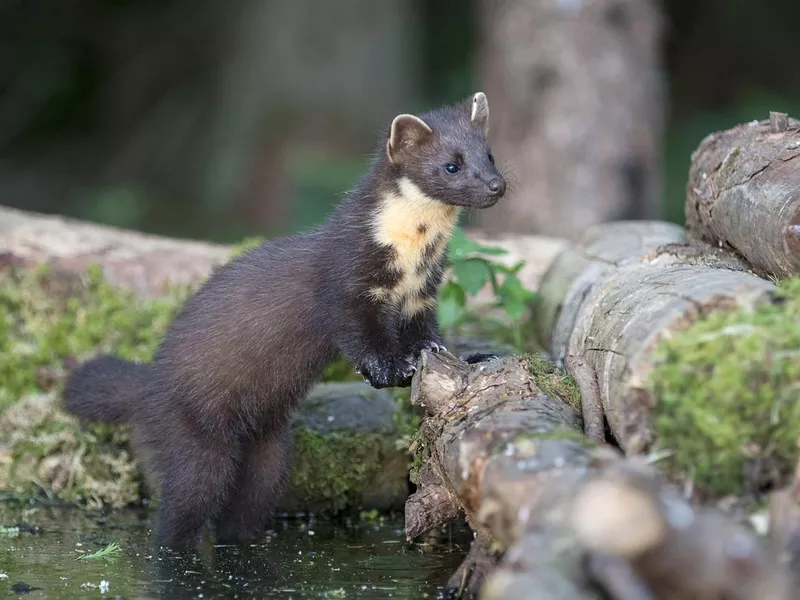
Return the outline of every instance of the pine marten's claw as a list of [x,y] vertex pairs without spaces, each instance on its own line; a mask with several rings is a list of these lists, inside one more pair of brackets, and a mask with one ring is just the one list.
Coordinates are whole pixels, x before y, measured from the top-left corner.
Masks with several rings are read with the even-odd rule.
[[430,340],[423,340],[413,345],[411,351],[410,355],[412,362],[417,360],[420,356],[423,350],[429,351],[435,353],[440,353],[447,352],[447,348],[443,344]]

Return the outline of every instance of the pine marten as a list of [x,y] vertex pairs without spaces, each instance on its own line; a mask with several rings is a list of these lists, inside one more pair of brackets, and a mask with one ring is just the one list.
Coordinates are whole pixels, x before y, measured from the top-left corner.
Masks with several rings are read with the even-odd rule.
[[493,207],[504,194],[507,183],[496,167],[487,139],[489,109],[486,96],[480,92],[465,101],[417,116],[402,114],[394,118],[368,170],[322,226],[296,235],[267,241],[217,269],[179,312],[149,364],[134,363],[111,356],[98,356],[77,367],[68,377],[64,392],[65,409],[84,420],[134,424],[134,447],[150,486],[160,489],[156,531],[158,544],[182,547],[195,541],[206,525],[215,526],[218,541],[246,541],[262,536],[287,481],[292,449],[291,416],[300,399],[335,357],[345,355],[373,387],[409,386],[421,350],[439,351],[444,346],[435,313],[448,241],[462,209]]

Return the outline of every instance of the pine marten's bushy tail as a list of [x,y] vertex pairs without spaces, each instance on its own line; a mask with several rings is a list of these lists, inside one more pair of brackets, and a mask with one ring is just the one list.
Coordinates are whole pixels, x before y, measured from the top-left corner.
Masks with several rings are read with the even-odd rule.
[[64,406],[67,411],[80,418],[92,421],[110,423],[123,423],[131,420],[144,388],[151,374],[151,364],[137,363],[110,356],[99,356],[84,363],[70,373],[64,389]]

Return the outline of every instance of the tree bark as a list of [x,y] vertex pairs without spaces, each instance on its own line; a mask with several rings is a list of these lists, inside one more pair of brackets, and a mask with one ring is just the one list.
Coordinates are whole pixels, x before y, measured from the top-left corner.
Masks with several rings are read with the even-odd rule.
[[569,355],[581,356],[596,373],[604,412],[612,432],[627,454],[645,451],[654,439],[648,415],[655,401],[647,391],[645,385],[652,367],[652,351],[661,339],[685,328],[703,313],[751,305],[767,298],[774,289],[773,284],[749,273],[747,265],[722,251],[709,247],[687,245],[684,229],[671,224],[658,222],[623,222],[596,226],[589,230],[581,241],[558,256],[542,279],[537,317],[542,344],[558,363]]
[[686,216],[688,229],[700,239],[733,251],[746,259],[759,274],[780,277],[789,277],[800,273],[800,122],[780,113],[772,113],[770,120],[740,125],[728,130],[714,133],[705,138],[693,154],[686,191]]
[[[618,453],[581,436],[579,415],[566,401],[543,394],[536,385],[528,358],[515,357],[468,366],[447,355],[424,352],[412,385],[412,402],[426,410],[418,441],[425,449],[427,473],[406,506],[408,538],[424,531],[409,532],[409,524],[425,522],[428,529],[441,525],[438,515],[453,514],[449,507],[456,500],[477,536],[469,555],[448,585],[466,596],[493,600],[582,600],[603,598],[602,592],[623,592],[610,597],[619,600],[648,597],[623,595],[631,590],[652,593],[652,598],[673,600],[692,598],[789,599],[786,573],[772,555],[762,552],[749,533],[714,510],[695,510],[662,483],[654,471],[639,460],[622,459]],[[448,507],[444,512],[418,498],[427,497],[429,486],[450,491],[437,494]],[[412,522],[407,515],[421,509],[431,513]],[[734,557],[728,550],[735,545],[743,550]]]
[[663,124],[664,87],[659,56],[662,18],[655,0],[483,0],[480,4],[481,45],[481,81],[490,100],[493,144],[498,161],[510,170],[515,186],[501,208],[479,214],[479,223],[488,230],[536,233],[574,238],[591,225],[615,219],[660,217],[660,149]]

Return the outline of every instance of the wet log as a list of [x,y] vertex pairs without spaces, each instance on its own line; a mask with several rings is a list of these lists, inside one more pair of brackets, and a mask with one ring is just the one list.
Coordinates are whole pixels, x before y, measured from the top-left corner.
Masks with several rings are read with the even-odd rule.
[[780,113],[772,113],[769,120],[738,125],[731,129],[714,133],[706,137],[692,155],[689,179],[686,189],[686,217],[688,229],[700,239],[738,253],[762,276],[789,277],[800,273],[800,122]]
[[558,364],[569,356],[580,357],[596,375],[602,407],[612,433],[627,454],[647,450],[654,439],[649,417],[654,401],[646,388],[647,380],[653,366],[653,351],[659,341],[684,329],[700,315],[716,310],[729,310],[765,301],[775,289],[773,284],[752,274],[744,262],[720,249],[698,244],[689,245],[684,229],[668,223],[639,221],[603,224],[590,229],[581,240],[558,256],[543,277],[539,291],[540,299],[536,312],[540,342]]
[[750,534],[714,510],[696,510],[663,483],[656,472],[636,459],[624,459],[620,454],[581,435],[578,411],[563,400],[544,395],[536,385],[528,357],[513,357],[467,366],[449,355],[424,353],[412,384],[412,402],[426,410],[417,442],[424,450],[426,474],[417,493],[406,502],[407,538],[422,533],[419,522],[431,529],[441,524],[440,518],[429,515],[411,520],[412,512],[425,509],[438,516],[452,513],[415,500],[430,486],[450,492],[439,496],[449,506],[455,498],[476,535],[476,543],[449,585],[460,597],[493,600],[582,600],[609,597],[621,600],[641,599],[720,598],[788,600],[786,573],[772,555],[761,549]]

